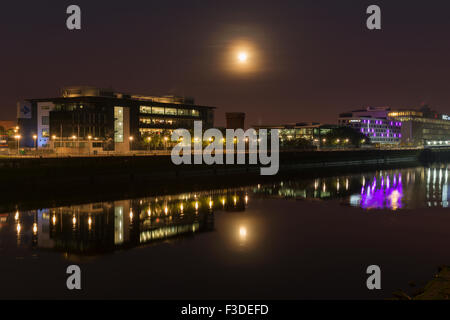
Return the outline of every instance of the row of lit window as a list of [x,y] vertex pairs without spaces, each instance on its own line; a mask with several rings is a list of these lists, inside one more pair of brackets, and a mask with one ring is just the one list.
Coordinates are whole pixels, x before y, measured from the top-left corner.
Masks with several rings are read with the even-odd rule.
[[197,110],[193,109],[179,109],[175,108],[159,107],[141,106],[140,109],[140,113],[147,114],[168,115],[188,116],[199,117],[201,113]]

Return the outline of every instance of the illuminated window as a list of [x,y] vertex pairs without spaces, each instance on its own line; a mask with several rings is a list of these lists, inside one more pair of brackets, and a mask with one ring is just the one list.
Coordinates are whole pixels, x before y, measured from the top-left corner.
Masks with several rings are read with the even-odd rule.
[[190,115],[189,110],[185,109],[178,109],[178,115],[187,116],[189,116]]
[[164,115],[165,111],[163,107],[153,107],[152,109],[152,113],[155,114],[159,114]]
[[114,119],[115,117],[114,124],[114,131],[115,129],[114,141],[118,143],[123,143],[124,139],[123,134],[124,136],[123,123],[124,119],[123,114],[123,107],[115,107],[114,110]]
[[175,108],[166,108],[165,110],[165,114],[168,115],[177,115],[177,109]]
[[140,112],[146,114],[151,114],[152,112],[152,108],[147,106],[141,106],[140,108]]

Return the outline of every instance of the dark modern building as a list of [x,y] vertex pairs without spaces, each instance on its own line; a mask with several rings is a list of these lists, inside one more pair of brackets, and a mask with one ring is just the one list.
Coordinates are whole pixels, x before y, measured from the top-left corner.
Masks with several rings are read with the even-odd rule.
[[174,96],[154,96],[120,93],[110,89],[105,89],[83,86],[63,88],[59,97],[40,99],[29,99],[18,105],[18,120],[21,137],[21,147],[33,147],[35,143],[33,136],[37,137],[37,146],[41,148],[49,146],[55,141],[70,143],[71,139],[84,142],[91,141],[102,142],[106,150],[128,151],[130,147],[130,141],[140,141],[146,137],[150,137],[154,135],[163,135],[170,138],[172,131],[180,128],[187,129],[192,129],[195,121],[202,121],[204,130],[214,126],[214,107],[201,106],[194,104],[194,99]]

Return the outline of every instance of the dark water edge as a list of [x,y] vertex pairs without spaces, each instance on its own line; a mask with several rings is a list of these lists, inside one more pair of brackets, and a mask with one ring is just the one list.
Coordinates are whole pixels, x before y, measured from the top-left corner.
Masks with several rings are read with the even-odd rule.
[[381,170],[393,168],[405,168],[419,166],[427,166],[435,162],[443,162],[450,159],[450,150],[435,151],[410,149],[411,150],[373,150],[306,152],[280,152],[280,172],[275,176],[260,176],[260,166],[250,165],[188,165],[176,166],[171,163],[170,156],[148,156],[75,158],[46,158],[0,159],[0,210],[5,211],[64,205],[91,202],[134,198],[138,197],[215,188],[242,186],[255,183],[266,183],[288,178],[303,178],[316,177]]
[[[439,265],[450,264],[448,252],[450,216],[448,212],[448,163],[429,164],[428,168],[411,164],[412,168],[399,169],[394,166],[378,166],[310,169],[271,177],[231,174],[221,180],[211,176],[193,177],[179,184],[175,178],[160,183],[141,183],[142,190],[130,183],[115,191],[118,197],[106,193],[113,203],[94,203],[93,195],[75,193],[86,205],[77,206],[69,200],[67,208],[55,208],[47,204],[31,212],[22,209],[3,214],[5,222],[0,235],[0,271],[8,277],[3,278],[0,298],[59,299],[63,298],[110,299],[367,299],[390,299],[395,291],[401,290],[412,296],[412,289],[424,287]],[[70,293],[65,287],[65,267],[75,263],[83,269],[83,292]],[[382,291],[369,291],[366,287],[366,267],[375,264],[382,268]],[[143,199],[138,196],[120,201],[120,190],[129,189],[136,193],[155,194]],[[124,242],[116,242],[116,235],[124,235]],[[102,199],[102,194],[91,188],[92,194]],[[187,189],[196,189],[192,194],[185,194]],[[196,227],[191,231],[183,227],[187,225]],[[177,233],[170,233],[171,228],[179,228]],[[415,282],[416,288],[408,288],[411,282]],[[164,229],[169,233],[157,237]],[[88,217],[93,217],[91,230]],[[116,227],[124,225],[122,233]],[[358,204],[351,200],[358,196]],[[227,184],[238,188],[227,189]],[[159,190],[166,192],[164,197]]]
[[[289,179],[326,178],[339,175],[370,172],[381,170],[411,168],[425,165],[418,161],[400,162],[402,163],[351,166],[317,167],[300,170],[281,170],[276,176],[261,176],[258,172],[235,168],[229,170],[223,174],[216,175],[206,171],[197,171],[193,174],[173,175],[142,179],[138,176],[119,176],[99,177],[90,182],[80,181],[69,181],[65,184],[47,184],[43,181],[38,185],[29,184],[16,188],[7,186],[1,191],[0,212],[6,212],[16,210],[29,210],[47,207],[55,207],[105,201],[113,201],[185,192],[195,192],[213,189],[231,188],[245,186],[259,183],[264,184]],[[426,167],[434,164],[430,163]]]

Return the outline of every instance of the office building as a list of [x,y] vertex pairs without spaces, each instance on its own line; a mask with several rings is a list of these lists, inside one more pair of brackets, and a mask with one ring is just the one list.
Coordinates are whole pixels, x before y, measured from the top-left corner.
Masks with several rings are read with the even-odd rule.
[[402,137],[401,144],[407,146],[421,146],[426,147],[431,146],[435,147],[440,146],[450,146],[450,115],[442,114],[430,109],[427,105],[419,109],[405,109],[393,110],[388,113],[388,117],[393,120],[402,122]]
[[313,145],[320,145],[323,136],[324,136],[338,126],[333,125],[329,125],[318,123],[313,122],[311,123],[300,123],[280,125],[259,125],[252,127],[257,130],[264,129],[270,130],[273,129],[279,129],[279,135],[281,140],[291,140],[302,139],[310,141]]
[[402,146],[421,147],[425,147],[430,146],[434,147],[450,145],[450,117],[445,114],[441,114],[431,109],[427,105],[420,108],[396,109],[388,107],[370,107],[340,114],[339,119],[339,124],[351,127],[362,132],[371,138],[372,142],[378,144],[397,144]]
[[403,124],[399,121],[395,121],[384,118],[374,118],[367,116],[360,117],[351,115],[350,117],[347,117],[348,113],[346,114],[342,114],[339,120],[339,125],[349,127],[367,136],[373,144],[386,145],[397,145],[401,142],[402,135],[401,130]]
[[30,99],[18,105],[18,121],[22,136],[21,147],[34,147],[33,135],[37,135],[37,147],[55,146],[54,142],[69,148],[75,142],[80,148],[80,143],[102,143],[104,149],[125,152],[132,148],[138,148],[143,138],[155,135],[163,135],[169,138],[173,130],[181,128],[191,130],[194,126],[194,121],[202,121],[204,130],[210,128],[214,125],[214,107],[201,106],[194,104],[194,99],[174,96],[154,96],[120,93],[110,89],[102,89],[94,87],[80,86],[63,88],[60,96],[54,98]]

